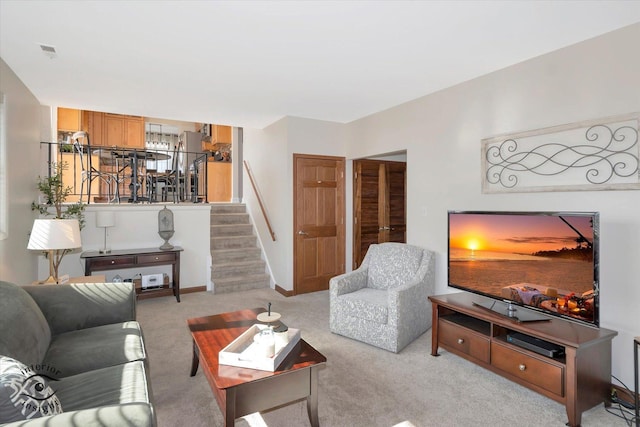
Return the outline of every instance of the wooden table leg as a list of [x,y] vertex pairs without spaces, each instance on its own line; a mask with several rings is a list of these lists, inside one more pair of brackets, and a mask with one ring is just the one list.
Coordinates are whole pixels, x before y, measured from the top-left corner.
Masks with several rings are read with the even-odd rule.
[[180,302],[180,252],[176,252],[176,259],[172,267],[173,293],[178,303]]
[[199,365],[199,351],[194,339],[193,344],[193,350],[192,363],[190,376],[195,376],[197,372]]
[[438,332],[439,310],[439,305],[435,303],[432,303],[432,345],[431,356],[439,356],[438,351]]
[[318,367],[311,367],[310,372],[310,393],[307,398],[307,409],[310,422],[312,427],[319,427],[318,410]]
[[236,389],[232,387],[225,390],[225,408],[224,413],[225,427],[235,427],[236,409]]

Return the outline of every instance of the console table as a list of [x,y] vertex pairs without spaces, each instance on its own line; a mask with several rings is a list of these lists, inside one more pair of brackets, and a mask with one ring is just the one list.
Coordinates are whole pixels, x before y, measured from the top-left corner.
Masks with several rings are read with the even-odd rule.
[[[580,426],[582,413],[602,402],[608,407],[611,403],[611,341],[618,333],[604,328],[594,328],[557,318],[544,321],[519,323],[515,320],[486,310],[473,304],[489,301],[484,297],[464,292],[429,297],[433,307],[432,320],[432,356],[437,356],[439,347],[466,359],[493,372],[565,405],[568,418],[568,425],[573,427]],[[507,334],[518,332],[560,346],[564,349],[564,355],[557,357],[548,357],[508,342]]]
[[141,299],[159,296],[164,296],[173,294],[178,302],[180,302],[180,253],[184,249],[176,245],[172,250],[161,250],[157,248],[114,250],[108,253],[100,253],[97,251],[87,251],[82,253],[80,257],[85,260],[85,275],[89,276],[95,271],[100,271],[164,265],[172,265],[172,273],[173,287],[165,284],[162,288],[148,290],[136,289],[137,296]]

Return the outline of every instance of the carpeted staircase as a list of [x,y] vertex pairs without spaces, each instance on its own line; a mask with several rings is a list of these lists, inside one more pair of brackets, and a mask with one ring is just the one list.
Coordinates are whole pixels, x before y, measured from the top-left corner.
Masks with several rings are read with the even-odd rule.
[[253,232],[253,226],[244,204],[229,204],[213,204],[211,210],[211,248],[212,264],[211,279],[214,284],[214,293],[219,294],[269,287],[270,277],[265,271],[265,262],[261,256],[261,249],[257,244],[257,238]]

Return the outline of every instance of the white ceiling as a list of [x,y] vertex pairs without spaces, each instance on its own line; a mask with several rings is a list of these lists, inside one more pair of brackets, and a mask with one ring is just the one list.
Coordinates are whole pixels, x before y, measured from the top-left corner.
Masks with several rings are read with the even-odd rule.
[[[26,1],[0,0],[0,56],[43,104],[187,121],[208,122],[262,128],[286,115],[334,121],[345,123],[519,62],[640,21],[640,1],[306,1],[302,2],[244,1]],[[54,45],[58,56],[51,60],[41,50],[39,44]]]

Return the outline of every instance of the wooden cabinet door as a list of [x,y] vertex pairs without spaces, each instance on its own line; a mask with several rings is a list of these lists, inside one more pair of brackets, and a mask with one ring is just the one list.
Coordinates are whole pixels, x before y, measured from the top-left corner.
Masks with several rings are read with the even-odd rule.
[[406,163],[398,162],[371,160],[356,160],[353,165],[354,171],[354,217],[353,268],[357,268],[362,262],[370,245],[375,243],[392,242],[406,243]]
[[232,130],[231,126],[216,125],[212,125],[211,131],[212,135],[212,143],[223,143],[230,144],[232,141]]
[[232,184],[232,163],[228,162],[223,162],[207,161],[207,198],[208,202],[231,202]]
[[91,146],[105,146],[103,125],[104,119],[104,113],[92,111],[82,111],[82,130],[87,132],[89,136]]
[[345,272],[344,258],[345,244],[344,203],[344,158],[294,154],[294,293],[297,294],[329,289],[329,279]]
[[124,122],[124,146],[131,148],[137,148],[144,149],[145,145],[144,118],[140,117],[125,117]]
[[57,127],[58,131],[79,131],[81,128],[81,114],[80,110],[75,109],[63,108],[58,107],[57,112],[58,116]]
[[103,141],[105,146],[116,146],[120,147],[124,146],[125,125],[124,120],[124,116],[105,113],[104,118]]

